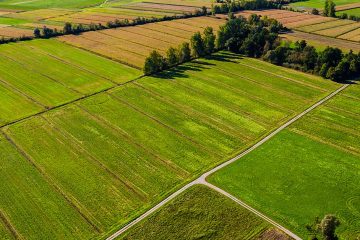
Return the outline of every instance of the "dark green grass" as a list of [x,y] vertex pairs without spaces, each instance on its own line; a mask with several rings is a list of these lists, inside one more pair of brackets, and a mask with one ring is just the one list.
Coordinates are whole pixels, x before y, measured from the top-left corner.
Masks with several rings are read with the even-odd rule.
[[321,217],[326,214],[332,213],[339,217],[342,224],[338,231],[342,239],[355,239],[359,233],[360,225],[359,211],[360,199],[359,157],[344,152],[325,144],[320,143],[298,134],[285,130],[258,149],[235,163],[223,169],[209,178],[210,181],[243,200],[255,208],[297,233],[305,239],[307,235],[305,225],[311,223],[317,216]]
[[261,233],[270,228],[270,225],[229,199],[210,189],[204,186],[194,186],[157,212],[125,233],[120,239],[154,239],[158,240],[173,239],[256,239]]

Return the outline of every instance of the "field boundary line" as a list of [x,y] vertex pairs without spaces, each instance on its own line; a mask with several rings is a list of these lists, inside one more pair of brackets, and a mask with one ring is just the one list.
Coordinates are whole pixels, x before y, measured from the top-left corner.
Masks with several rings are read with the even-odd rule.
[[4,224],[6,228],[12,236],[16,239],[24,239],[21,235],[16,229],[10,221],[3,211],[3,210],[0,209],[0,221]]
[[[107,240],[113,240],[144,219],[159,209],[180,194],[192,186],[196,184],[202,184],[206,183],[206,178],[212,174],[236,161],[253,151],[268,141],[273,137],[286,128],[301,118],[305,115],[324,103],[349,86],[349,84],[345,84],[339,88],[317,102],[302,112],[292,118],[266,136],[246,150],[241,153],[233,158],[215,167],[201,175],[200,177],[192,181],[181,188],[141,215],[117,231],[107,238]],[[272,220],[264,215],[267,219],[271,220],[270,224],[277,223]],[[296,236],[296,240],[302,239],[292,233],[291,236]],[[290,233],[292,232],[288,230],[284,227],[281,227],[281,229],[285,229],[285,231]],[[258,215],[256,210],[255,214],[261,217],[261,215]]]
[[242,140],[248,140],[248,138],[242,134],[234,134],[232,128],[230,128],[217,119],[212,118],[212,117],[201,112],[186,105],[175,102],[167,97],[156,92],[143,86],[142,84],[138,82],[134,82],[134,85],[139,88],[144,90],[158,101],[174,107],[177,109],[183,110],[185,115],[191,117],[194,115],[201,116],[203,122],[217,129],[223,133],[227,135],[230,135],[234,137],[237,137]]
[[[260,117],[257,117],[256,114],[253,114],[246,110],[241,108],[241,106],[233,103],[225,98],[224,101],[228,101],[227,106],[223,106],[223,109],[229,112],[236,114],[243,114],[242,117],[265,128],[270,127],[271,123],[267,122],[265,122],[266,120]],[[173,82],[171,83],[180,86],[186,90],[187,89],[195,94],[199,95],[205,98],[207,98],[207,101],[215,105],[219,104],[211,98],[215,95],[210,92],[206,92],[206,90],[205,89],[202,93],[200,88],[197,86],[189,85],[176,81],[178,82]],[[251,139],[251,135],[250,137],[247,139]]]
[[289,236],[296,240],[302,240],[301,238],[273,220],[260,212],[250,206],[234,196],[222,189],[206,181],[205,181],[201,183],[201,184],[206,186],[223,195],[227,197],[243,207],[253,213],[267,222],[271,224],[285,233]]
[[158,124],[164,128],[169,130],[180,137],[190,142],[206,151],[211,153],[215,155],[217,157],[221,157],[221,155],[215,151],[211,150],[212,149],[205,146],[205,145],[186,135],[177,130],[173,127],[163,122],[157,118],[146,112],[140,109],[136,106],[121,98],[111,93],[106,93],[117,101],[132,109],[137,112],[154,122]]
[[89,153],[89,151],[78,142],[79,140],[65,129],[61,129],[58,127],[56,125],[53,121],[48,119],[47,117],[41,116],[42,119],[49,124],[49,127],[55,130],[64,137],[74,143],[74,145],[78,147],[81,151],[86,157],[87,155],[86,160],[92,161],[95,164],[99,166],[99,168],[103,170],[122,185],[123,185],[131,192],[138,196],[138,197],[142,199],[146,199],[147,195],[147,194],[140,189],[140,188],[135,185],[134,185],[123,179],[115,173],[104,163],[95,156],[93,154]]
[[[90,225],[96,232],[101,233],[102,231],[92,220],[91,218],[93,218],[90,213],[88,213],[88,210],[79,203],[77,199],[70,194],[70,196],[64,191],[61,188],[56,182],[55,180],[54,180],[40,167],[37,164],[28,153],[21,148],[12,138],[9,134],[2,130],[1,132],[2,134],[5,138],[19,153],[22,156],[29,162],[29,164],[35,168],[43,178],[46,183],[50,186],[59,194],[60,194],[69,205],[76,212],[84,219],[86,223]],[[87,217],[87,214],[91,215]],[[96,223],[96,219],[94,219],[95,221]]]

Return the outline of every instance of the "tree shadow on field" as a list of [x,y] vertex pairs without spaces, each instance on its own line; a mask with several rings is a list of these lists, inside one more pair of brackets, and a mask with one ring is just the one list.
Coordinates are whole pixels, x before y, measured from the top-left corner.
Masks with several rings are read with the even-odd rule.
[[[237,63],[236,60],[240,60],[242,56],[228,52],[222,52],[205,57],[202,59],[196,59],[190,62],[179,65],[173,68],[163,72],[153,75],[153,77],[166,80],[172,80],[178,78],[187,78],[191,77],[191,72],[200,72],[205,70],[210,69],[215,66],[217,66],[217,63],[224,62],[228,62]],[[207,60],[213,60],[213,62],[205,61]]]

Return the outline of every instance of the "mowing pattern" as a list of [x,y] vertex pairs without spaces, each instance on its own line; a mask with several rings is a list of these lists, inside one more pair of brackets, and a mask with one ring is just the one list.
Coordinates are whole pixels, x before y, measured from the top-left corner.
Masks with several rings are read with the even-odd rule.
[[291,12],[283,10],[265,10],[261,11],[243,11],[235,15],[240,16],[248,17],[252,14],[257,14],[262,16],[266,16],[276,19],[282,23],[286,27],[308,33],[325,36],[360,42],[360,23],[353,21],[334,18],[325,17],[317,15],[313,15],[295,12]]
[[129,67],[119,64],[98,56],[53,40],[37,40],[33,41],[14,44],[8,44],[0,46],[0,86],[1,90],[0,123],[1,126],[13,121],[77,99],[128,81],[140,76],[140,72]]
[[[0,198],[0,207],[18,233],[30,239],[47,238],[48,231],[39,231],[37,226],[53,226],[52,231],[66,235],[67,239],[107,235],[108,231],[126,223],[160,200],[167,194],[196,175],[236,154],[298,112],[335,89],[337,85],[319,78],[279,67],[253,59],[240,59],[236,56],[224,53],[207,60],[202,59],[179,67],[158,77],[147,77],[90,97],[68,105],[2,128],[4,135],[4,155],[1,159],[10,163],[13,156],[24,165],[21,169],[11,164],[6,171],[8,175],[19,174],[30,175],[28,171],[33,171],[49,190],[37,183],[41,191],[52,191],[52,193],[39,193],[40,197],[32,197],[34,188],[27,188],[19,192],[24,194],[23,201],[36,201],[37,209],[44,209],[42,215],[36,215],[28,211],[27,216],[37,222],[30,226],[22,218],[21,208],[11,204],[14,200],[4,197]],[[0,181],[0,189],[16,190],[13,186],[19,182],[15,180]],[[64,206],[45,201],[51,194],[60,196],[58,201],[68,203]],[[66,225],[56,225],[61,219],[52,220],[52,215],[67,218]],[[5,152],[17,150],[18,154]],[[7,194],[16,198],[19,194]],[[21,181],[32,182],[24,177]]]
[[63,36],[59,38],[60,40],[73,45],[96,53],[107,57],[130,65],[138,68],[142,68],[144,64],[145,58],[149,55],[152,50],[156,50],[164,54],[170,46],[178,47],[176,46],[188,40],[191,35],[198,31],[202,32],[205,27],[209,26],[213,27],[215,31],[224,23],[224,20],[208,17],[198,17],[196,18],[176,20],[149,24],[138,26],[92,32],[85,33],[79,36],[71,35]]
[[341,225],[338,231],[341,239],[357,239],[360,235],[360,218],[359,214],[360,208],[360,178],[359,174],[360,166],[360,121],[359,94],[360,90],[359,85],[351,86],[339,95],[329,101],[324,105],[309,114],[260,148],[236,163],[220,171],[210,178],[211,182],[227,190],[282,224],[292,229],[305,238],[307,234],[305,225],[311,223],[316,216],[322,217],[326,214],[333,213],[340,218]]
[[235,203],[231,200],[204,186],[198,186],[193,187],[158,212],[154,214],[147,219],[130,230],[118,239],[145,239],[157,239],[194,239],[200,236],[204,239],[259,239],[263,233],[270,228],[269,224]]

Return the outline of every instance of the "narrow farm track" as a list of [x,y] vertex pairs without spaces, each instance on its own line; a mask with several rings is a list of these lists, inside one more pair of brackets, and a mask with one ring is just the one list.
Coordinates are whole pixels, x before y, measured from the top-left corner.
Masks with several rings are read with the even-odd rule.
[[297,240],[301,240],[301,238],[296,235],[289,230],[277,223],[258,211],[252,208],[230,194],[223,190],[207,182],[206,178],[212,174],[234,162],[238,160],[256,149],[268,141],[277,134],[301,118],[305,115],[324,103],[342,91],[349,86],[349,84],[345,84],[327,96],[286,122],[268,135],[263,138],[255,144],[240,154],[229,160],[221,164],[205,173],[198,178],[192,181],[181,188],[169,196],[140,216],[107,238],[107,240],[111,240],[115,239],[119,236],[138,223],[146,218],[150,215],[158,210],[180,194],[189,188],[197,184],[202,184],[207,186],[228,197],[236,202],[246,208],[253,213],[281,230],[293,238]]

